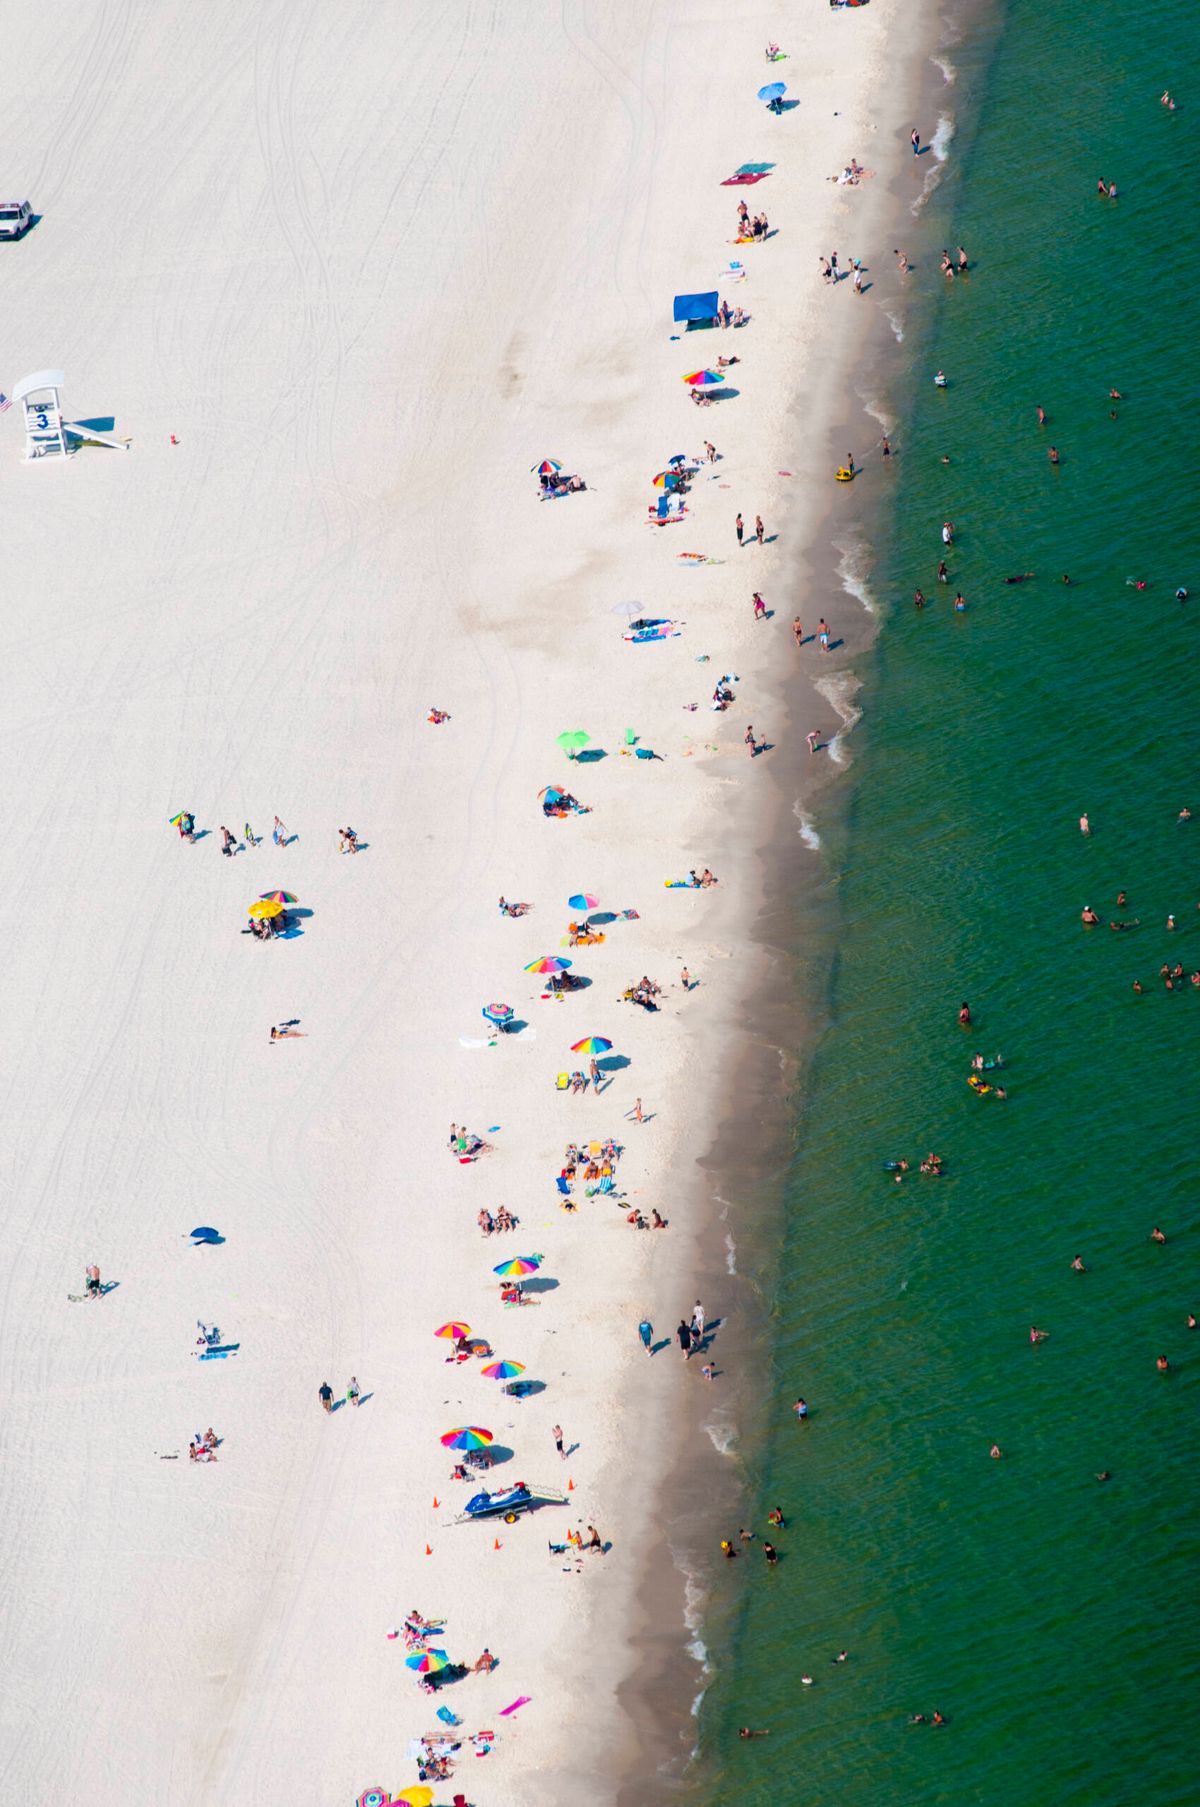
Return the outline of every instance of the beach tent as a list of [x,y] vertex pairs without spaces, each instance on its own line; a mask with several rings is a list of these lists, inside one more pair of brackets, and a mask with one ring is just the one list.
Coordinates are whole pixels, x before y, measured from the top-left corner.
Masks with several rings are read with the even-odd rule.
[[676,323],[687,322],[689,327],[694,323],[711,325],[716,318],[719,304],[719,296],[717,290],[709,293],[677,295],[674,299],[674,309],[673,318]]

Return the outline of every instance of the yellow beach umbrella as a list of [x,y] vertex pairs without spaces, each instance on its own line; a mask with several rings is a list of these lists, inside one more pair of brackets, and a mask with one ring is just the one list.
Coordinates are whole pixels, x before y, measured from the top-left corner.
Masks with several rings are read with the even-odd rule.
[[432,1789],[422,1783],[411,1786],[392,1798],[395,1807],[432,1807],[434,1796]]
[[249,908],[249,917],[257,919],[272,918],[284,913],[284,906],[281,902],[271,899],[265,899],[254,902]]

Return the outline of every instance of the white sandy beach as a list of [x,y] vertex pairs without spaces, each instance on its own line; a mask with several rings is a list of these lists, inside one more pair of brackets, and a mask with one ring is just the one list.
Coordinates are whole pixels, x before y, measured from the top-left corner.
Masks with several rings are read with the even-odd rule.
[[[0,1147],[6,1264],[0,1330],[0,1557],[6,1578],[0,1797],[43,1802],[77,1789],[95,1806],[342,1802],[416,1781],[405,1750],[443,1702],[497,1745],[436,1789],[485,1807],[615,1798],[623,1627],[648,1558],[668,1415],[701,1375],[668,1348],[646,1365],[638,1318],[667,1338],[689,1303],[695,1181],[755,973],[756,845],[772,775],[742,744],[747,722],[778,742],[786,690],[819,675],[816,643],[794,651],[791,615],[844,632],[849,606],[832,582],[797,600],[788,579],[832,493],[823,423],[848,411],[843,372],[864,298],[820,284],[818,253],[861,256],[891,283],[891,249],[859,236],[906,141],[901,53],[887,0],[858,12],[680,4],[475,7],[85,4],[63,14],[19,0],[7,13],[9,97],[0,131],[0,188],[31,199],[41,223],[1,254],[4,392],[30,370],[61,366],[69,419],[113,417],[131,452],[86,448],[59,467],[23,464],[20,408],[0,416],[0,505],[7,575],[2,677],[6,1081]],[[467,1496],[438,1435],[474,1422],[514,1453],[496,1477],[573,1489],[570,1503],[504,1528],[450,1523]],[[642,1235],[601,1198],[564,1214],[553,1184],[568,1139],[622,1139],[621,1186],[671,1229]],[[446,1621],[445,1649],[468,1664],[488,1645],[500,1667],[426,1700],[388,1633],[411,1607]],[[641,914],[571,956],[590,989],[553,1003],[522,967],[562,948],[572,892]],[[431,1333],[459,1316],[546,1389],[517,1403]],[[723,456],[698,476],[682,526],[649,527],[652,474],[709,438]],[[671,297],[717,286],[752,316],[744,331],[672,338]],[[598,1097],[555,1094],[571,1042],[596,1033],[630,1061]],[[311,910],[295,939],[264,947],[242,933],[249,901],[278,885]],[[535,1251],[554,1286],[502,1311],[492,1264]],[[740,357],[721,404],[696,410],[679,378],[722,353]],[[529,467],[547,455],[586,478],[587,493],[543,504]],[[665,644],[630,647],[620,637],[630,606],[686,624]],[[577,1521],[613,1545],[577,1569],[546,1549]],[[780,230],[767,246],[731,246],[740,194]],[[466,1167],[446,1152],[450,1122],[489,1132],[495,1151]],[[481,1005],[506,1000],[529,1027],[489,1046]],[[565,783],[593,813],[547,821],[536,793]],[[325,1417],[316,1390],[356,1375],[367,1400]],[[655,1017],[615,1000],[645,972],[667,993]],[[578,727],[609,757],[574,768],[554,737]],[[195,1361],[196,1320],[218,1323],[235,1356]],[[778,75],[801,107],[772,118],[754,92]],[[188,1438],[211,1424],[223,1439],[215,1464],[188,1463]],[[91,1261],[116,1288],[97,1303],[69,1303]],[[827,181],[854,153],[880,177],[850,192]],[[521,1229],[484,1241],[475,1215],[505,1203]],[[249,822],[263,843],[223,859],[219,828]],[[756,188],[719,186],[748,160],[777,164]],[[665,890],[663,881],[709,865],[716,890]],[[722,672],[740,675],[728,713],[706,707]],[[167,822],[183,808],[209,833],[191,846]],[[737,550],[736,511],[774,540]],[[305,1038],[270,1046],[269,1027],[293,1017]],[[662,762],[619,755],[630,727]],[[732,254],[751,271],[736,289],[716,280]],[[535,906],[521,922],[499,916],[499,894]],[[224,1244],[192,1248],[192,1226],[215,1225]],[[276,812],[296,838],[281,852],[268,839]],[[338,856],[346,823],[365,851]]]

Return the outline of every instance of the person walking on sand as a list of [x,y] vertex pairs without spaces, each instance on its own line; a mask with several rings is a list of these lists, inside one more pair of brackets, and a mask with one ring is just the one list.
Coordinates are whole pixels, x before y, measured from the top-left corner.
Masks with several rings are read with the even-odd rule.
[[554,1440],[556,1449],[562,1460],[566,1459],[564,1447],[563,1431],[561,1425],[555,1424],[552,1428],[552,1433]]
[[681,969],[680,980],[681,984],[686,993],[691,990],[692,984],[691,976],[688,968],[685,966]]
[[919,131],[914,128],[910,134],[910,141],[914,155],[919,155],[921,140]]
[[825,621],[822,617],[819,622],[818,633],[818,639],[821,651],[825,654],[829,652],[830,631]]
[[223,824],[220,829],[222,837],[222,852],[225,857],[232,857],[237,850],[237,840]]
[[800,617],[796,616],[793,621],[792,627],[794,642],[799,649],[803,644],[803,630]]
[[705,1312],[701,1301],[697,1298],[692,1315],[691,1330],[694,1342],[698,1345],[703,1341],[705,1327]]
[[755,532],[757,541],[760,546],[764,544],[764,524],[760,515],[756,515],[755,520]]
[[640,1123],[644,1122],[642,1106],[642,1101],[639,1096],[635,1101],[632,1112],[626,1115],[631,1114],[636,1122]]
[[359,1404],[361,1395],[356,1376],[351,1376],[347,1390],[347,1403],[356,1409]]
[[94,1264],[85,1268],[85,1291],[86,1297],[95,1299],[101,1296],[100,1268]]
[[250,825],[247,821],[244,825],[243,838],[247,846],[251,848],[256,848],[258,844],[258,840],[254,835]]
[[740,510],[735,519],[735,530],[739,547],[743,546],[744,536],[744,522]]
[[272,836],[273,843],[278,847],[283,848],[287,843],[288,831],[281,819],[275,815]]
[[326,1414],[331,1414],[333,1407],[333,1391],[326,1380],[319,1389],[319,1397],[322,1407]]
[[861,264],[857,264],[854,269],[853,284],[853,289],[856,294],[863,294],[863,270]]
[[648,1356],[653,1356],[653,1329],[652,1322],[646,1318],[639,1322],[638,1332],[642,1345]]
[[675,1334],[685,1362],[690,1356],[692,1341],[691,1331],[686,1321],[681,1319],[680,1323]]
[[707,456],[707,460],[710,464],[716,462],[716,447],[710,442],[704,442],[705,450]]
[[760,593],[754,591],[753,596],[754,620],[764,619],[767,613],[765,603]]
[[808,748],[810,755],[814,754],[818,748],[820,738],[819,731],[813,730],[808,732],[806,737]]
[[601,1084],[601,1073],[596,1058],[592,1057],[590,1061],[590,1066],[589,1070],[591,1080],[595,1089],[599,1089]]

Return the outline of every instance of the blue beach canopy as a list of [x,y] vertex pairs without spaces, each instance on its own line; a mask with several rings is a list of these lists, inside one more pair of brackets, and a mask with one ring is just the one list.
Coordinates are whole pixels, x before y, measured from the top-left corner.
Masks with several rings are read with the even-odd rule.
[[674,299],[674,312],[673,317],[675,322],[712,321],[716,316],[719,304],[719,296],[717,290],[708,293],[677,295]]

